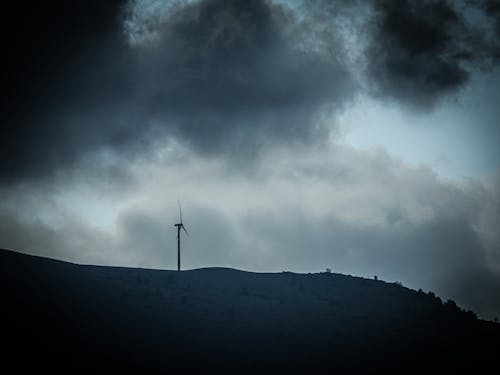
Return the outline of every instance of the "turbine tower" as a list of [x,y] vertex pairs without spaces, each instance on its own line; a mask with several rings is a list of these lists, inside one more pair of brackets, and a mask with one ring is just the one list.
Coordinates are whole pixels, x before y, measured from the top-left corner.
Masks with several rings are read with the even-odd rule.
[[189,235],[186,229],[183,224],[182,219],[182,212],[180,203],[178,200],[179,210],[180,223],[175,224],[174,226],[177,227],[177,238],[178,258],[178,271],[180,271],[181,267],[180,247],[180,232],[181,228],[182,228],[188,237]]

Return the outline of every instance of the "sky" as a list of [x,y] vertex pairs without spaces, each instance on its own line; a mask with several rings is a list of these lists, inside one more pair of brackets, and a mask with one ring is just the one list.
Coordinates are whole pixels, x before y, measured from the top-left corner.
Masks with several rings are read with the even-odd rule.
[[261,272],[320,272],[329,267],[334,272],[401,282],[407,287],[433,292],[489,319],[500,315],[500,107],[500,2],[492,0],[456,1],[403,1],[153,0],[75,1],[70,8],[61,0],[47,3],[11,5],[4,27],[6,58],[0,165],[0,247],[77,263],[171,269],[176,269],[176,227],[179,200],[190,236],[182,238],[183,269],[222,266]]

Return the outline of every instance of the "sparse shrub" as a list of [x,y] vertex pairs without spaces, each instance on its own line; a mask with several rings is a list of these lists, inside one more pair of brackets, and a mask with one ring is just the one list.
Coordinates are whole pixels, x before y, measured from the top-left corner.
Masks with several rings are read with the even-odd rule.
[[445,307],[452,309],[458,309],[457,305],[456,305],[455,301],[454,301],[450,299],[448,299],[444,304]]
[[330,268],[326,268],[326,273],[329,274],[332,272]]
[[465,313],[469,319],[476,320],[477,320],[477,316],[473,311],[469,310],[465,312]]
[[378,280],[378,276],[376,274],[374,277],[375,282],[376,281]]

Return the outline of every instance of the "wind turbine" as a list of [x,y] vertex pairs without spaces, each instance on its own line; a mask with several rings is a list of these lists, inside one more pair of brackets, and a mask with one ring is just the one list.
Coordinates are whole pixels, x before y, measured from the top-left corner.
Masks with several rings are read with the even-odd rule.
[[180,251],[180,232],[181,228],[182,228],[188,237],[189,235],[189,234],[183,224],[182,219],[182,212],[181,208],[180,201],[178,201],[179,209],[180,223],[175,224],[174,226],[177,227],[177,237],[178,257],[178,271],[180,271],[181,264]]

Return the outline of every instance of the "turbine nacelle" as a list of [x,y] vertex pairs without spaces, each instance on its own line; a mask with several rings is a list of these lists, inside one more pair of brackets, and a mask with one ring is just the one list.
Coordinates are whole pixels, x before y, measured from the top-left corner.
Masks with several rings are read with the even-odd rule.
[[183,231],[184,229],[184,231],[188,237],[189,235],[189,234],[185,227],[182,223],[178,223],[173,225],[178,228],[179,232],[181,228]]

